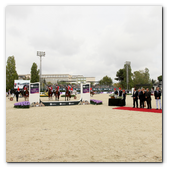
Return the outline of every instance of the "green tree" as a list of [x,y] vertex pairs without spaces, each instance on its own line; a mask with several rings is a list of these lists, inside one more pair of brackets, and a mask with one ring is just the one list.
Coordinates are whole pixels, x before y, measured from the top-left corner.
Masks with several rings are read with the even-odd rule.
[[34,62],[31,68],[31,83],[38,82],[39,82],[39,70],[37,69],[38,67],[36,63]]
[[162,75],[158,77],[158,80],[159,82],[162,81]]
[[[122,88],[127,89],[127,83],[126,79],[127,73],[126,64],[125,64],[123,69],[120,69],[117,71],[115,80],[117,80],[121,86]],[[131,66],[129,64],[128,67],[128,81],[129,79],[128,84],[128,89],[132,88],[133,86],[133,82],[132,77],[133,75],[131,70]]]
[[156,80],[153,79],[151,80],[152,86],[156,83]]
[[152,83],[152,82],[150,78],[149,69],[147,68],[144,69],[146,70],[142,70],[136,71],[134,72],[133,77],[134,86],[139,85],[143,86],[141,87],[147,88],[148,86],[149,85],[145,86],[143,85],[146,84],[150,84],[151,87]]
[[16,69],[15,63],[15,59],[14,56],[9,56],[7,60],[6,71],[6,91],[10,89],[14,88],[14,80],[17,80],[18,79],[18,75]]
[[116,76],[115,80],[120,81],[118,82],[122,82],[124,79],[124,69],[119,69],[116,74]]
[[100,80],[99,83],[101,85],[107,85],[111,86],[113,83],[112,79],[106,75],[107,76],[103,77],[104,78]]

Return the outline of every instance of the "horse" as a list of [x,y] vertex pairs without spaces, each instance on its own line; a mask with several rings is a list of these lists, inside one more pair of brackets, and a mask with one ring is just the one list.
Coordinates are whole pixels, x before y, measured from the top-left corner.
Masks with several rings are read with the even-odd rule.
[[90,91],[90,96],[92,96],[93,98],[94,92],[92,91]]
[[29,92],[27,88],[25,92],[24,90],[24,94],[25,102],[27,100],[29,96]]
[[50,88],[48,88],[48,94],[49,100],[52,99],[52,94],[53,94]]
[[65,91],[65,102],[66,100],[66,96],[67,98],[67,102],[71,97],[71,96],[70,92],[66,86]]
[[59,102],[60,91],[59,93],[58,88],[56,88],[55,93],[55,100],[58,100]]

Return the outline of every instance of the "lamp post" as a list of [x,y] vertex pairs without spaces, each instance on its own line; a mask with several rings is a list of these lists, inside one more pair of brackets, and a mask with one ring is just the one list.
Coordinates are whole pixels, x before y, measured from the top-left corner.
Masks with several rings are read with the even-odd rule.
[[39,80],[41,89],[42,91],[42,80],[41,82],[42,78],[41,80],[42,74],[42,56],[46,57],[45,56],[45,52],[39,51],[37,51],[37,56],[40,56],[40,75]]
[[128,92],[128,87],[129,79],[128,70],[128,66],[130,66],[130,62],[128,61],[126,61],[126,74],[127,72],[126,77],[127,86],[127,90]]

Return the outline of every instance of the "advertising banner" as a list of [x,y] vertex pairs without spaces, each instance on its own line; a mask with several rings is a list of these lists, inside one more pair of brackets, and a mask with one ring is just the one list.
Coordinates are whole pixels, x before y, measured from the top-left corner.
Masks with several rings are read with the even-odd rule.
[[88,101],[90,104],[90,83],[82,84],[81,82],[81,100],[84,101]]
[[72,101],[68,102],[67,100],[66,102],[60,101],[62,102],[59,101],[57,102],[41,102],[46,106],[62,106],[71,105],[69,106],[74,105],[78,105],[80,101]]
[[40,83],[38,82],[34,82],[36,83],[30,83],[29,86],[29,102],[31,103],[35,102],[39,102],[40,100]]
[[30,94],[40,93],[39,92],[39,88],[40,90],[39,83],[33,83],[35,84],[31,84],[30,87]]
[[19,86],[19,89],[23,89],[26,85],[26,87],[29,87],[30,81],[30,80],[14,80],[14,89],[18,89]]
[[89,93],[89,88],[90,90],[89,84],[85,84],[84,86],[83,84],[83,93]]

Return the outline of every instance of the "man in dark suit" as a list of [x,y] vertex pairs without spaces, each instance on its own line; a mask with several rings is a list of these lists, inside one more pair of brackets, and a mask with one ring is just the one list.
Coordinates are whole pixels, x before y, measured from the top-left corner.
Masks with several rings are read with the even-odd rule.
[[126,106],[126,93],[124,89],[123,91],[123,97],[124,103]]
[[119,88],[118,95],[119,97],[122,96],[122,92],[120,86]]
[[154,93],[155,98],[156,102],[156,109],[158,109],[158,103],[159,101],[160,111],[161,109],[161,91],[159,91],[159,87],[157,87],[155,92]]
[[144,107],[143,106],[143,104],[142,97],[143,93],[141,89],[138,89],[138,98],[140,102],[140,108]]
[[142,88],[139,95],[140,103],[140,107],[143,108],[144,108],[145,95],[144,88]]
[[117,92],[116,88],[114,88],[114,94],[118,95],[118,90]]
[[137,109],[138,107],[138,93],[134,87],[133,96],[132,94],[133,100],[133,108],[135,108],[135,102],[136,104]]
[[151,109],[151,93],[147,87],[146,91],[145,96],[147,103],[148,109]]

